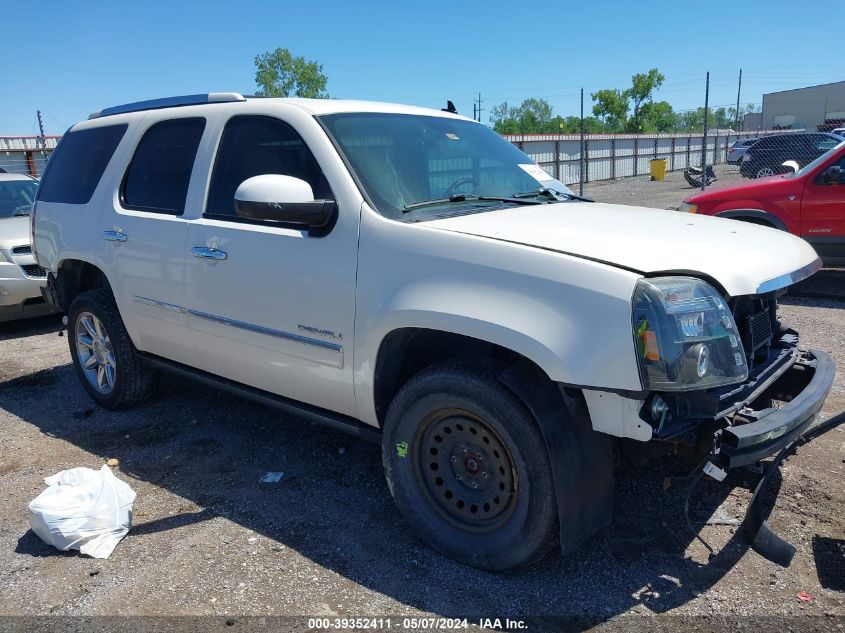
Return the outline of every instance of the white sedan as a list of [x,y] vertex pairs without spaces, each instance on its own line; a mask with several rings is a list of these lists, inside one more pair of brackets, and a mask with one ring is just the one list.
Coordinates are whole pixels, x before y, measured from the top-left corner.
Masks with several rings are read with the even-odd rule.
[[0,322],[52,313],[56,310],[44,301],[41,291],[46,282],[46,272],[36,262],[32,252],[29,222],[29,216],[39,182],[28,175],[0,173]]

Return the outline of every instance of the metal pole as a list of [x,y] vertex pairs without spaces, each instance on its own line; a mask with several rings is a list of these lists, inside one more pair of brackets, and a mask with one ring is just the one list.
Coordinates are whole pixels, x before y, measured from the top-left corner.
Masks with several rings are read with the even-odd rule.
[[580,94],[580,157],[579,180],[579,195],[584,196],[585,161],[585,141],[584,118],[584,91],[581,87]]
[[740,114],[740,100],[742,77],[742,69],[740,69],[739,72],[738,88],[736,106],[736,128],[737,134],[740,130],[739,126]]
[[704,123],[702,149],[702,182],[701,189],[703,192],[707,184],[707,143],[708,121],[709,95],[709,71],[707,71],[706,78],[705,104],[704,107]]

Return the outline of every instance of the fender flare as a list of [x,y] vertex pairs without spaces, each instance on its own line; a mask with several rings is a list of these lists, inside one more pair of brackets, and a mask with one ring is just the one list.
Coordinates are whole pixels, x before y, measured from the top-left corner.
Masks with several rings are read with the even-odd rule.
[[761,220],[771,225],[775,228],[784,231],[789,232],[784,222],[777,216],[769,212],[758,209],[733,209],[716,213],[714,217],[727,218],[731,219],[752,218]]

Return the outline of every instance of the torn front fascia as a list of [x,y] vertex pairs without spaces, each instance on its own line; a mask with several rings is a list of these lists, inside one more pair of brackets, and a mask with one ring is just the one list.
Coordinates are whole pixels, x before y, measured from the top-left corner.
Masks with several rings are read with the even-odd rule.
[[[782,329],[779,334],[777,342],[771,346],[767,360],[753,369],[746,381],[738,385],[705,391],[698,391],[652,394],[646,402],[642,410],[641,418],[655,427],[654,439],[663,441],[674,440],[682,440],[683,435],[698,432],[700,425],[722,419],[722,424],[762,396],[770,386],[786,373],[801,356],[801,352],[797,349],[798,335],[791,329]],[[659,395],[669,404],[670,417],[662,427],[649,417],[653,398]]]
[[772,476],[778,469],[781,463],[799,446],[837,427],[845,421],[845,412],[832,418],[812,426],[796,439],[782,449],[768,466],[763,476],[757,485],[747,511],[745,520],[745,524],[751,540],[752,547],[763,557],[784,567],[789,566],[796,551],[795,547],[774,533],[768,525],[764,511],[763,496],[762,492],[766,487]]

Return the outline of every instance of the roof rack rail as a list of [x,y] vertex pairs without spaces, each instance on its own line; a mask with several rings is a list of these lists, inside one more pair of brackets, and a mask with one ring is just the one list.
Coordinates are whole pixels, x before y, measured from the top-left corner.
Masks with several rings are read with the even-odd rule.
[[240,93],[229,92],[223,93],[210,93],[178,96],[142,101],[105,108],[89,115],[88,120],[113,115],[139,111],[158,109],[172,107],[217,103],[247,101]]

